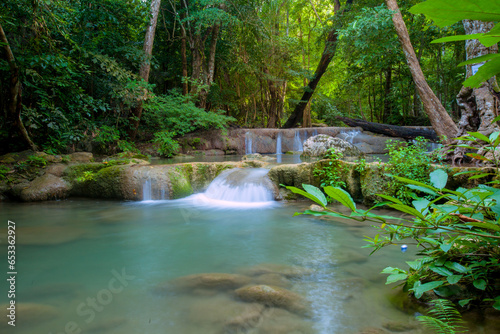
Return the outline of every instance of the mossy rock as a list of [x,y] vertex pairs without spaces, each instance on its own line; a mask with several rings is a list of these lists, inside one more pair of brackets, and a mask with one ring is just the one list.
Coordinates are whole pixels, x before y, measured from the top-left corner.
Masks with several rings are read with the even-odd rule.
[[193,192],[189,178],[184,172],[183,174],[183,169],[179,167],[171,168],[168,173],[170,181],[170,199],[176,199],[185,197],[191,195]]
[[393,194],[389,187],[390,177],[385,174],[385,164],[375,162],[366,164],[366,169],[364,174],[360,176],[361,189],[363,200],[365,204],[370,205],[379,201],[383,199],[376,195],[378,194],[383,194],[387,195],[392,196]]
[[320,181],[318,177],[314,176],[314,172],[315,164],[305,163],[299,164],[288,164],[276,166],[271,168],[268,175],[272,182],[278,185],[293,186],[302,188],[302,184],[310,184],[315,186],[319,186]]

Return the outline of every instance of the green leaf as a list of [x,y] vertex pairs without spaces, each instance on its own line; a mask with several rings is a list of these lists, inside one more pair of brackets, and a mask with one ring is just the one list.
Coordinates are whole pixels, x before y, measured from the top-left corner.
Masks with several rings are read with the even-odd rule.
[[479,132],[466,132],[470,135],[473,136],[473,137],[486,142],[489,142],[489,138],[488,137],[484,135]]
[[446,282],[442,281],[434,281],[419,285],[418,286],[411,289],[414,293],[416,298],[420,298],[422,295],[422,294],[426,292],[434,289],[444,284]]
[[302,187],[310,194],[314,196],[321,201],[323,207],[327,205],[328,204],[327,200],[322,191],[318,188],[314,186],[306,184],[302,184]]
[[483,174],[476,175],[469,177],[469,180],[482,178],[493,174],[489,173],[481,173]]
[[[484,33],[476,33],[478,34],[462,35],[448,36],[431,41],[432,44],[438,43],[442,43],[454,41],[461,41],[471,39],[477,39],[484,36]],[[463,62],[456,66],[460,66],[465,65]]]
[[440,249],[444,251],[446,253],[448,252],[453,245],[453,243],[443,243],[440,245]]
[[478,280],[474,280],[473,283],[474,287],[478,288],[476,289],[484,290],[486,289],[487,283],[484,279],[480,279]]
[[425,220],[425,217],[420,212],[413,208],[409,206],[401,204],[388,204],[388,206],[396,210],[409,214],[422,219]]
[[463,274],[467,273],[469,271],[467,268],[460,264],[455,262],[449,262],[449,261],[445,263],[445,266],[448,268],[456,271]]
[[438,169],[430,173],[430,180],[433,186],[438,189],[443,189],[446,185],[448,179],[448,175],[445,171],[441,169]]
[[[458,66],[463,66],[471,64],[475,64],[495,58],[500,57],[500,54],[496,53],[492,54],[489,54],[482,56],[477,57],[463,62],[457,65]],[[474,35],[463,35],[465,36],[469,36],[468,40],[473,38],[472,36]]]
[[461,300],[457,303],[462,307],[463,307],[469,303],[472,299],[462,299],[464,300]]
[[391,196],[386,195],[382,194],[378,194],[376,195],[386,200],[393,202],[397,204],[404,204],[403,202],[398,199]]
[[436,25],[443,27],[465,19],[487,21],[500,21],[500,0],[463,0],[459,1],[455,0],[428,0],[412,7],[409,11],[414,14],[425,14],[427,18],[432,19]]
[[417,190],[431,195],[438,196],[440,195],[436,192],[428,188],[420,186],[410,184],[405,186],[411,189]]
[[492,77],[500,73],[500,58],[495,58],[486,63],[479,68],[476,74],[470,77],[462,83],[467,87],[476,88],[480,87],[482,83],[488,80]]
[[458,281],[464,276],[462,275],[451,275],[447,277],[447,280],[449,284],[454,284],[458,283]]
[[470,226],[487,229],[499,232],[500,230],[500,226],[496,225],[492,223],[484,222],[468,222],[467,225]]
[[342,189],[333,187],[332,186],[328,186],[324,188],[324,189],[327,195],[334,199],[338,201],[345,206],[349,208],[353,211],[356,211],[356,206],[352,198],[349,193]]
[[398,176],[394,176],[394,178],[401,182],[413,185],[419,186],[435,191],[437,191],[437,189],[432,186],[426,184],[422,182],[417,181],[410,179]]
[[430,201],[426,199],[421,199],[417,200],[414,200],[412,203],[416,210],[420,211],[423,214],[427,214],[428,208]]
[[394,283],[398,281],[404,280],[409,276],[406,274],[391,274],[391,275],[387,277],[386,285]]
[[449,277],[447,276],[451,276],[454,274],[449,270],[447,270],[447,269],[443,267],[433,266],[429,266],[429,269],[438,274],[442,276]]
[[325,207],[324,206],[321,200],[303,190],[297,188],[292,186],[287,186],[286,188],[290,190],[294,193],[301,195],[309,199],[310,199],[323,207]]

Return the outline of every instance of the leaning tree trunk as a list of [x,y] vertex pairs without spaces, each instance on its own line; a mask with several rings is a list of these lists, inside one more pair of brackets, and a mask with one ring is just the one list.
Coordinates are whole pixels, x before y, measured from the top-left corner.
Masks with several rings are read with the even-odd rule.
[[7,99],[6,126],[9,132],[16,129],[28,146],[34,151],[38,149],[31,139],[21,119],[22,101],[22,90],[21,83],[19,79],[19,69],[7,38],[2,26],[0,25],[0,41],[2,42],[6,56],[7,63],[9,64],[10,70],[10,76],[9,95]]
[[[458,126],[459,131],[458,136],[466,135],[468,131],[477,131],[487,136],[495,131],[500,131],[500,126],[496,123],[491,122],[498,114],[496,98],[494,94],[494,89],[496,86],[496,78],[493,77],[478,88],[462,87],[457,97],[457,102],[460,109],[461,117]],[[489,54],[498,52],[498,47],[496,44],[492,47],[486,48],[476,39],[466,41],[466,51],[467,59],[470,59]],[[491,22],[484,22],[472,20],[464,20],[463,23],[466,34],[486,33],[495,25]],[[463,161],[465,153],[465,148],[457,147],[454,151],[453,162],[459,162]],[[467,78],[472,76],[472,65],[467,65],[466,74]]]
[[[337,26],[330,31],[328,35],[324,50],[322,56],[314,74],[313,78],[306,87],[302,97],[300,101],[295,108],[293,112],[286,122],[283,128],[291,128],[296,126],[303,119],[304,111],[308,104],[321,78],[326,71],[335,54],[338,37],[338,33]],[[352,4],[353,0],[346,0],[346,7]],[[335,8],[339,6],[337,0]],[[338,8],[334,11],[338,14]]]
[[[154,42],[155,33],[159,11],[160,10],[161,0],[153,0],[151,4],[151,18],[146,32],[143,50],[147,58],[141,65],[139,72],[139,76],[145,81],[148,82],[151,65],[150,59],[152,55],[152,51]],[[136,101],[137,105],[131,109],[132,115],[130,119],[131,127],[129,133],[130,139],[135,139],[142,114],[143,108],[143,102],[146,98],[147,92],[145,91],[143,96]]]
[[392,14],[392,18],[399,40],[402,45],[406,59],[410,69],[411,73],[424,107],[424,109],[429,118],[432,125],[438,136],[442,138],[447,142],[452,138],[456,136],[458,130],[456,125],[442,105],[426,81],[409,37],[408,31],[404,22],[398,6],[396,0],[385,0],[388,8],[396,13]]

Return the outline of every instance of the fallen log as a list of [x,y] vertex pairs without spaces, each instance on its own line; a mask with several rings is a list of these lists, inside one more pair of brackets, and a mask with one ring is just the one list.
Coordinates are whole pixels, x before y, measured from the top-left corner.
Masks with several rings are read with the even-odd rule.
[[418,137],[422,137],[430,140],[436,142],[438,141],[438,137],[433,129],[417,129],[408,127],[392,125],[370,122],[359,119],[353,119],[339,116],[335,118],[340,120],[349,126],[354,127],[360,127],[364,130],[393,137],[398,137],[406,139],[414,139]]

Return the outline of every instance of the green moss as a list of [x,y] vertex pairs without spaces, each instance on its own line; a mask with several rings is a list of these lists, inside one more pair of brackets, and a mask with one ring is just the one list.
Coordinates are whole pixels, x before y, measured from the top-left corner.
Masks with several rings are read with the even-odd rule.
[[191,195],[193,192],[193,190],[189,181],[189,180],[179,167],[169,170],[168,173],[170,181],[170,186],[171,186],[170,190],[171,194],[170,198],[173,199],[182,198]]
[[96,173],[102,169],[108,167],[104,164],[100,163],[83,163],[85,164],[81,164],[70,166],[65,170],[65,174],[64,177],[67,181],[72,182],[77,181],[75,180],[84,176],[85,172],[91,172],[95,174]]

